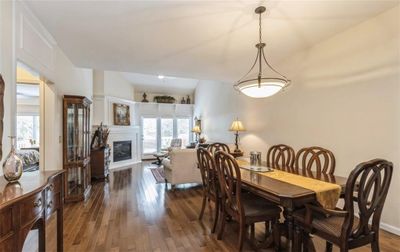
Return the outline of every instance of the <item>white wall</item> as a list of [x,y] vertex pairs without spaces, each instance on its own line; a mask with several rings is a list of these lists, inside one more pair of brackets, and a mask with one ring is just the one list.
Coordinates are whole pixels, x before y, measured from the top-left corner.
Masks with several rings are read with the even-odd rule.
[[[62,169],[62,142],[59,140],[62,135],[62,95],[67,94],[72,94],[92,97],[92,91],[93,77],[92,70],[88,69],[83,69],[75,67],[59,48],[54,40],[40,22],[29,9],[22,2],[16,1],[0,1],[1,13],[1,25],[0,29],[1,51],[1,72],[4,76],[6,80],[5,110],[5,125],[4,136],[13,135],[15,127],[15,107],[16,101],[15,88],[16,64],[17,60],[22,61],[33,69],[37,71],[46,78],[48,83],[53,83],[44,87],[45,99],[44,103],[45,107],[45,150],[40,152],[47,157],[43,169],[49,170],[58,169]],[[7,137],[3,137],[4,151],[6,154],[9,150],[9,142]]]
[[105,95],[130,100],[134,100],[134,88],[132,84],[125,80],[121,74],[122,73],[111,71],[104,71],[104,89]]
[[[16,106],[15,99],[12,99],[13,94],[15,94],[15,70],[16,66],[14,61],[15,57],[14,52],[13,20],[12,15],[14,3],[9,1],[0,1],[0,71],[5,82],[4,105],[3,132],[2,145],[3,154],[2,161],[5,158],[10,150],[10,143],[8,136],[12,135],[16,132],[14,130],[16,118],[12,117],[15,113],[15,108]],[[0,174],[2,174],[2,170],[0,168]]]
[[233,142],[233,135],[227,130],[233,118],[237,115],[244,123],[248,130],[241,138],[244,151],[259,150],[265,155],[268,147],[274,144],[282,143],[292,145],[297,151],[300,147],[316,145],[325,147],[333,151],[337,160],[336,174],[346,176],[358,163],[378,157],[391,160],[395,167],[394,175],[383,215],[384,228],[400,234],[400,199],[395,193],[400,190],[400,174],[398,170],[400,166],[400,22],[400,8],[396,7],[322,42],[317,45],[294,56],[276,67],[292,79],[292,87],[284,93],[265,99],[252,99],[235,93],[230,85],[212,82],[200,82],[196,91],[195,115],[201,115],[204,131],[210,140]]
[[[112,103],[109,103],[113,101],[129,105],[133,105],[134,92],[134,88],[132,84],[125,80],[119,72],[98,70],[93,70],[93,94],[94,98],[93,109],[93,124],[98,125],[102,122],[107,125],[112,125],[113,120],[112,115]],[[131,114],[134,113],[134,106],[130,107]]]

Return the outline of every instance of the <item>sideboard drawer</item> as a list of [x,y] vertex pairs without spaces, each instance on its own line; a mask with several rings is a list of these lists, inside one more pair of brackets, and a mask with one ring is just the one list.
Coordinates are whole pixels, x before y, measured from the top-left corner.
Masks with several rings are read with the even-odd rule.
[[28,223],[29,223],[34,220],[39,216],[43,209],[45,204],[43,192],[40,192],[36,194],[29,197],[20,203],[20,215],[21,225],[23,226]]
[[58,193],[54,193],[50,195],[51,196],[46,199],[46,219],[48,219],[51,215],[56,210],[60,207],[61,201],[61,192]]
[[0,223],[0,240],[6,239],[4,238],[13,234],[13,225],[14,227],[15,223],[13,223],[13,208],[9,207],[0,211],[0,220],[2,220]]
[[62,175],[58,175],[49,181],[49,184],[47,188],[47,191],[51,193],[57,193],[61,191],[61,186],[62,180],[61,182]]

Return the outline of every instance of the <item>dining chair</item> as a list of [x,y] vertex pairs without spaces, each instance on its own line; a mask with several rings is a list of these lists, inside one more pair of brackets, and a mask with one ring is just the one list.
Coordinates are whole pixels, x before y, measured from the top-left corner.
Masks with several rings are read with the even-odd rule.
[[230,153],[230,149],[228,145],[223,143],[215,142],[217,143],[214,143],[210,144],[207,148],[207,150],[213,154],[217,151],[221,150],[226,152],[229,153]]
[[271,146],[268,150],[267,155],[267,166],[273,168],[292,169],[294,164],[295,158],[295,152],[293,148],[287,145],[282,144],[278,144],[278,145]]
[[379,228],[381,215],[392,177],[393,165],[391,162],[381,159],[375,159],[370,161],[359,164],[351,173],[346,184],[345,195],[345,204],[343,209],[330,210],[314,205],[306,204],[305,213],[298,212],[294,214],[295,220],[296,230],[295,234],[297,243],[295,245],[299,251],[302,242],[304,251],[308,250],[308,241],[309,237],[308,233],[312,233],[326,240],[326,251],[332,251],[332,244],[339,246],[341,252],[370,244],[373,252],[379,252]]
[[318,178],[322,174],[328,174],[333,175],[335,170],[335,158],[333,154],[330,150],[320,147],[313,146],[313,147],[302,148],[297,152],[295,160],[295,168],[297,172],[307,173],[308,175],[313,176],[311,172],[316,172]]
[[220,150],[215,153],[215,159],[218,175],[222,199],[221,204],[221,210],[219,218],[219,226],[218,239],[221,239],[224,231],[226,216],[231,216],[231,218],[239,223],[239,229],[238,250],[241,251],[246,233],[247,227],[251,226],[254,231],[254,224],[258,222],[272,222],[275,228],[280,216],[281,209],[269,201],[250,193],[242,193],[241,189],[242,185],[240,169],[234,157],[225,151]]
[[220,200],[219,185],[216,168],[215,167],[215,163],[213,155],[209,151],[201,147],[197,149],[197,155],[199,168],[201,172],[202,181],[203,189],[203,198],[201,211],[199,217],[200,221],[202,219],[207,201],[213,201],[215,204],[214,220],[213,225],[211,232],[214,233],[217,225],[218,217],[220,210]]

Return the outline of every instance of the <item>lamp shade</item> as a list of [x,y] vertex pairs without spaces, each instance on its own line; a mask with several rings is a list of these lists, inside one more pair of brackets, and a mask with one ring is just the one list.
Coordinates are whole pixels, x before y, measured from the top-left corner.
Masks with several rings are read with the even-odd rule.
[[234,120],[231,125],[230,129],[228,130],[233,131],[244,131],[246,130],[242,122],[238,120]]
[[279,92],[283,89],[288,85],[288,81],[283,79],[275,78],[263,78],[259,84],[257,79],[253,79],[246,81],[244,81],[236,85],[236,88],[246,95],[253,98],[263,98],[271,96]]
[[201,133],[201,130],[199,126],[197,125],[193,127],[192,132],[197,133]]

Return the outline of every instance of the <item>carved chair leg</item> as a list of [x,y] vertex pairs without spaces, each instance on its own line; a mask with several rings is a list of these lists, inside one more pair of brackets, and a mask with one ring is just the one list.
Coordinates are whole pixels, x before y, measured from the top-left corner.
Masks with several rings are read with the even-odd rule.
[[250,225],[250,238],[253,243],[255,242],[255,225],[254,223]]
[[372,252],[379,252],[380,250],[379,246],[379,242],[380,241],[376,240],[372,242],[371,245]]
[[[341,252],[348,252],[349,251],[347,246],[341,246],[340,251]],[[347,245],[347,244],[346,243],[346,245]]]
[[211,232],[211,233],[215,233],[215,232],[217,225],[219,217],[220,209],[220,204],[218,198],[215,203],[215,211],[213,225]]
[[202,218],[204,214],[206,204],[207,200],[207,196],[205,192],[203,192],[203,197],[201,211],[199,216],[199,220],[202,220]]
[[219,219],[219,224],[220,222],[218,234],[217,237],[217,239],[220,240],[222,239],[222,236],[224,231],[225,225],[225,221],[226,215],[223,208],[222,208],[220,212]]
[[332,243],[331,243],[328,241],[326,241],[326,252],[332,252],[332,250],[333,246]]
[[242,251],[244,241],[246,233],[246,228],[245,221],[241,219],[239,225],[240,225],[239,228],[239,235],[238,239],[239,237],[238,244],[238,251]]
[[270,234],[270,225],[271,221],[266,221],[265,224],[265,232],[264,239],[267,239]]

